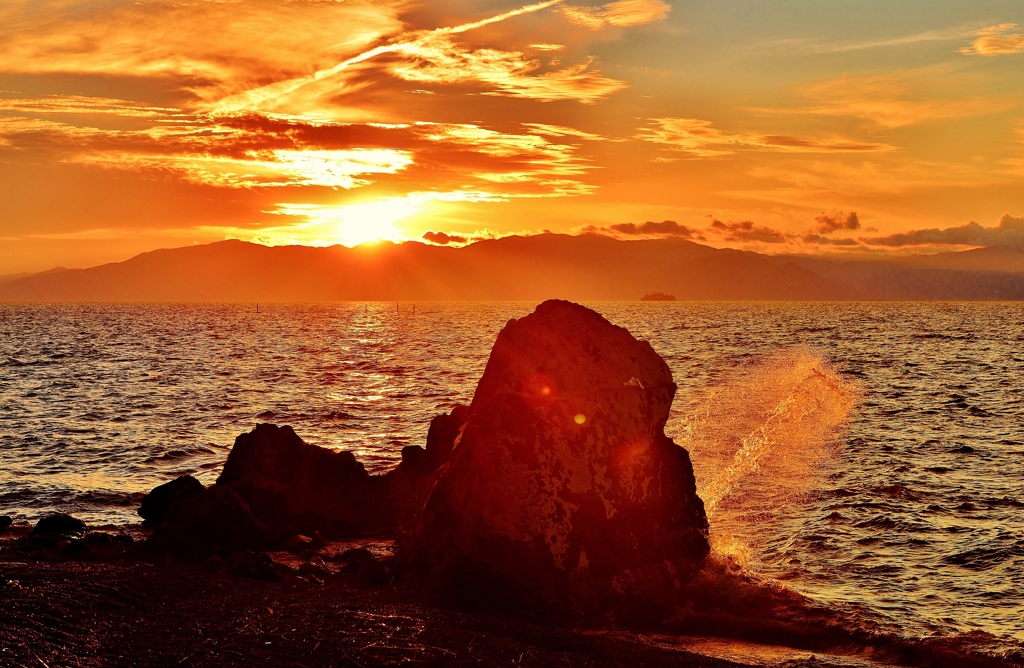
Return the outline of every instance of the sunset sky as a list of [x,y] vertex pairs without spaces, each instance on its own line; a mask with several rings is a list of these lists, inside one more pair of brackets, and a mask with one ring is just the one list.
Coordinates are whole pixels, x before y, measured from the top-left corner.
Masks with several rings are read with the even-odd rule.
[[457,243],[513,233],[601,231],[624,238],[675,235],[710,244],[775,253],[889,253],[932,252],[1024,240],[1024,4],[1017,0],[788,0],[621,0],[593,5],[567,0],[525,5],[503,0],[410,2],[395,0],[4,0],[0,10],[0,274],[120,260],[145,250],[236,238],[272,244],[353,244],[372,239],[428,239]]

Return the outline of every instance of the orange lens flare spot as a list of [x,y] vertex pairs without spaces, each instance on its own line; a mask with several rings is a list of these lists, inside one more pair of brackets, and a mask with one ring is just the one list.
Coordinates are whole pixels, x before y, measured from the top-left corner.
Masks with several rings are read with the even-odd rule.
[[650,447],[650,442],[633,442],[625,445],[618,449],[614,455],[613,460],[618,467],[624,467],[628,465],[638,456],[647,452]]
[[577,414],[574,419],[576,424],[579,425],[583,425],[586,421],[586,416],[582,414]]
[[545,386],[541,388],[541,394],[544,396],[549,396],[551,393],[551,388],[547,386]]

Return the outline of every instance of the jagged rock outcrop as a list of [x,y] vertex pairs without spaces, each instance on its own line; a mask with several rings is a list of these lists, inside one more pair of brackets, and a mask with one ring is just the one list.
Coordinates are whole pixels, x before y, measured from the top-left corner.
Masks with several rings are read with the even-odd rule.
[[[149,546],[165,551],[194,556],[203,554],[202,545],[229,548],[277,545],[291,550],[289,543],[301,532],[318,532],[336,536],[362,534],[395,527],[408,517],[410,508],[416,505],[431,474],[447,460],[469,409],[457,405],[450,414],[437,416],[431,423],[426,449],[414,445],[404,448],[402,463],[384,475],[370,475],[351,452],[337,452],[304,442],[291,427],[260,423],[253,431],[238,436],[217,483],[205,490],[199,481],[187,475],[157,487],[144,498],[138,513],[157,529]],[[209,530],[217,520],[223,523],[217,530]]]
[[498,337],[448,465],[439,469],[398,548],[399,565],[428,578],[438,591],[462,601],[553,620],[585,622],[629,622],[655,619],[679,600],[677,594],[694,574],[709,550],[706,517],[687,452],[663,434],[676,388],[667,366],[647,342],[640,341],[587,308],[567,302],[549,300],[524,319],[510,321]]
[[383,510],[377,502],[382,494],[382,478],[371,477],[351,452],[331,450],[306,443],[288,426],[260,424],[251,432],[238,436],[216,485],[229,486],[243,498],[256,516],[269,524],[291,525],[301,530],[316,529],[333,534],[349,534],[373,530],[387,524]]

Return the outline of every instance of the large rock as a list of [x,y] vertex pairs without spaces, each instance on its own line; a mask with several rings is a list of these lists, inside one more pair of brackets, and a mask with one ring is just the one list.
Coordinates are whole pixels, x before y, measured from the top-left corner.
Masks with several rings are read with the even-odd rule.
[[190,475],[185,475],[156,487],[142,499],[138,514],[143,517],[147,526],[156,526],[166,520],[175,504],[183,502],[202,493],[205,488],[199,480]]
[[260,424],[251,432],[238,436],[215,486],[229,486],[241,496],[259,519],[273,525],[290,525],[302,529],[317,529],[332,534],[350,534],[374,530],[388,524],[386,509],[382,508],[379,501],[383,484],[381,477],[371,477],[350,451],[339,452],[308,444],[296,435],[291,427]]
[[436,472],[430,490],[398,547],[399,564],[430,578],[439,591],[462,601],[548,619],[592,623],[650,621],[672,606],[709,551],[706,517],[687,452],[663,434],[676,388],[667,366],[647,342],[638,341],[588,308],[562,301],[548,301],[526,318],[510,321],[497,338],[450,461]]

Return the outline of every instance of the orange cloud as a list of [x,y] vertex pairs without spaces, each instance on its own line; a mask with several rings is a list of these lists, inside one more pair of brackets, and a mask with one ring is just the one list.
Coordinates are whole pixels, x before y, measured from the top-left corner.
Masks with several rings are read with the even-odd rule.
[[598,7],[564,5],[558,10],[570,23],[593,30],[599,30],[609,26],[630,27],[664,19],[671,10],[671,6],[661,0],[620,0]]
[[470,240],[465,237],[452,234],[448,234],[444,232],[436,232],[427,230],[421,238],[436,245],[462,244],[466,244]]
[[989,56],[1013,54],[1024,52],[1024,34],[1005,34],[1010,30],[1018,26],[1014,23],[1005,23],[992,26],[977,32],[978,38],[968,47],[961,48],[959,52],[965,55],[974,55]]
[[571,128],[562,126],[534,123],[522,123],[523,126],[529,128],[531,133],[549,136],[562,137],[574,137],[594,141],[606,141],[605,137]]
[[184,75],[200,88],[230,89],[249,85],[256,80],[308,71],[312,59],[335,57],[401,31],[402,25],[397,17],[403,3],[395,1],[310,2],[297,12],[293,3],[256,0],[241,2],[179,2],[85,3],[62,0],[45,3],[45,10],[37,3],[18,0],[0,4],[0,71],[32,73],[53,72],[79,72],[135,76]]
[[0,98],[0,111],[7,111],[38,114],[101,114],[125,117],[171,119],[189,118],[189,115],[176,108],[152,106],[126,100],[75,95],[46,95],[35,98]]
[[854,210],[849,212],[833,209],[828,212],[822,212],[815,217],[816,224],[816,229],[819,233],[826,234],[842,230],[855,230],[860,228],[860,221],[857,213]]
[[280,81],[211,102],[211,110],[217,113],[235,113],[249,111],[268,111],[283,108],[304,89],[322,87],[324,91],[313,96],[334,95],[356,87],[359,77],[373,79],[374,74],[382,72],[402,80],[422,84],[448,85],[477,84],[485,89],[482,94],[532,99],[540,101],[574,100],[586,104],[592,104],[627,87],[627,83],[605,77],[600,71],[592,69],[593,60],[547,71],[539,60],[528,58],[523,52],[487,48],[473,49],[458,43],[455,36],[486,26],[551,7],[562,0],[548,0],[474,22],[404,35],[387,44],[376,46],[312,74]]
[[[600,231],[607,230],[617,235],[632,236],[654,236],[658,237],[671,236],[692,239],[704,240],[705,238],[699,231],[671,220],[667,220],[659,222],[648,221],[641,224],[630,223],[614,224]],[[591,228],[587,231],[597,231],[597,228]]]
[[764,135],[723,131],[714,127],[711,121],[687,118],[651,118],[651,125],[638,134],[636,138],[668,146],[672,150],[685,152],[698,157],[711,157],[731,154],[741,150],[760,150],[802,152],[869,152],[894,150],[891,145],[859,142],[843,139],[825,139],[778,135]]
[[471,199],[478,201],[525,197],[575,196],[592,193],[595,187],[578,180],[594,166],[577,155],[578,146],[553,142],[540,135],[503,133],[474,125],[422,123],[406,124],[347,124],[251,114],[239,116],[197,117],[192,124],[159,125],[145,130],[104,130],[18,117],[0,117],[0,142],[12,149],[38,153],[57,152],[63,162],[138,172],[160,178],[177,175],[191,183],[233,188],[313,186],[350,189],[369,185],[383,177],[407,173],[413,182],[426,178],[441,191],[463,192],[471,182],[483,185],[468,191],[486,193]]

